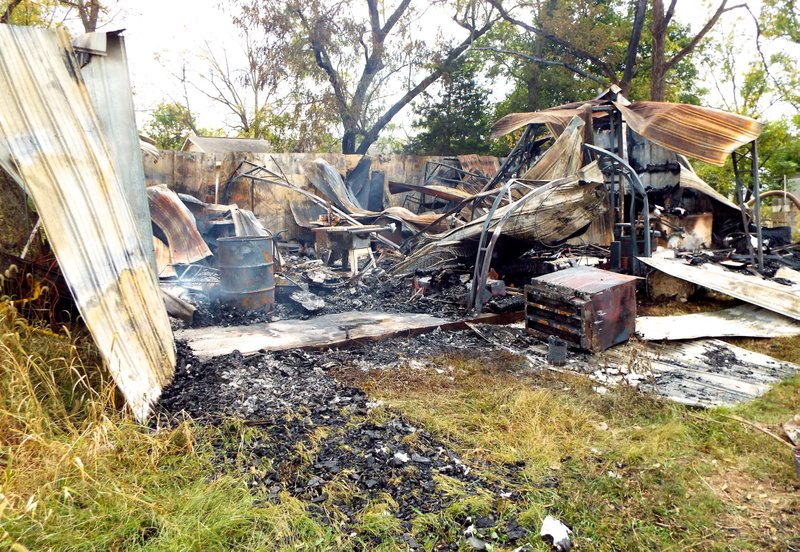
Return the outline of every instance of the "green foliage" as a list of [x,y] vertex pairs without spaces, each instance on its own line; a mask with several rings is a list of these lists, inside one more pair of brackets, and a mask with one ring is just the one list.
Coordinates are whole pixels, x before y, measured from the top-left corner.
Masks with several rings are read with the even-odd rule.
[[[758,140],[759,160],[760,169],[759,173],[760,189],[782,189],[784,176],[790,177],[800,172],[800,128],[790,119],[785,117],[774,121],[770,121],[766,123]],[[730,157],[722,167],[696,162],[694,167],[699,176],[717,190],[729,197],[734,197],[735,183],[732,161]],[[741,165],[741,176],[745,186],[752,186],[749,162],[743,161]]]
[[471,153],[486,153],[489,149],[488,137],[491,121],[489,116],[491,109],[488,99],[489,91],[478,83],[478,68],[468,63],[461,63],[450,73],[442,78],[442,90],[436,98],[430,96],[415,110],[419,117],[413,125],[422,131],[411,140],[406,149],[411,153],[434,155],[457,155]]
[[[732,31],[720,35],[714,46],[706,50],[704,64],[714,81],[721,98],[721,108],[757,119],[763,119],[763,115],[776,103],[796,104],[800,98],[797,92],[800,87],[800,75],[797,70],[797,61],[787,52],[779,52],[772,55],[765,64],[763,59],[740,43],[738,35]],[[776,120],[764,121],[765,125],[758,141],[760,171],[759,178],[762,189],[782,189],[784,175],[790,177],[800,171],[800,119],[788,115]],[[694,164],[698,174],[717,190],[732,198],[735,185],[732,163],[729,158],[724,167],[718,167],[700,163]],[[749,167],[742,163],[742,178],[745,185],[752,186]]]
[[153,111],[151,120],[143,126],[145,133],[154,140],[159,148],[165,150],[176,150],[180,149],[186,138],[195,129],[195,117],[183,104],[162,102]]
[[797,4],[796,0],[763,0],[761,18],[765,36],[784,37],[796,43],[800,43],[800,9]]
[[225,132],[220,129],[197,128],[196,123],[196,117],[183,104],[162,102],[154,109],[150,120],[143,127],[144,133],[153,139],[159,149],[168,150],[179,150],[189,134],[193,133],[203,136],[225,136]]
[[[53,15],[60,2],[56,0],[23,0],[14,7],[8,24],[29,26],[48,27],[53,26],[54,20]],[[5,14],[10,2],[9,0],[0,0],[0,14]]]
[[331,133],[330,112],[323,112],[324,108],[314,104],[308,105],[297,103],[292,110],[277,114],[264,109],[263,123],[257,124],[258,131],[256,137],[266,139],[275,151],[284,152],[335,152],[340,151],[340,139]]
[[783,118],[776,121],[771,121],[766,124],[758,143],[760,167],[760,178],[763,187],[770,189],[782,189],[784,175],[790,177],[800,172],[800,129],[797,125],[798,121],[796,116],[793,120]]

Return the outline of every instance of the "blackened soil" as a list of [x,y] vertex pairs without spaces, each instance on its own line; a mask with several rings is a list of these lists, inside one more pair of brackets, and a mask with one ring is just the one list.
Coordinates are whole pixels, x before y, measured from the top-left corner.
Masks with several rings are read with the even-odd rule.
[[[325,306],[313,312],[308,312],[299,304],[286,297],[279,297],[272,312],[243,310],[216,300],[198,304],[191,327],[242,325],[288,319],[306,319],[321,315],[354,311],[377,311],[393,313],[425,313],[448,319],[462,318],[466,316],[467,285],[461,281],[463,273],[446,270],[427,274],[421,273],[415,277],[397,278],[386,275],[368,274],[362,278],[351,280],[344,277],[336,281],[316,284],[296,275],[295,279],[306,283],[310,291],[324,300]],[[522,294],[491,298],[484,308],[484,312],[508,312],[525,308]],[[419,287],[420,278],[427,279],[424,292]]]
[[[423,430],[412,426],[402,416],[375,406],[359,388],[340,383],[326,372],[340,362],[329,353],[288,352],[243,358],[238,352],[202,363],[180,343],[178,367],[173,383],[164,390],[157,410],[159,422],[166,425],[188,414],[193,420],[221,426],[232,435],[215,443],[221,468],[239,470],[247,477],[254,493],[273,501],[282,490],[306,501],[310,512],[348,532],[357,521],[357,514],[372,500],[382,500],[387,493],[398,505],[394,514],[409,532],[412,518],[420,513],[441,511],[456,499],[442,489],[440,475],[453,479],[467,495],[482,493],[494,497],[495,505],[521,498],[518,493],[482,478],[480,471],[462,463],[456,454]],[[491,522],[504,541],[512,542],[526,535],[514,519]],[[504,482],[514,481],[521,466],[501,467]],[[403,536],[407,543],[415,544],[411,535]],[[430,337],[442,341],[442,335]],[[464,527],[472,521],[463,519]]]
[[223,326],[225,327],[230,326],[241,325],[272,321],[273,315],[263,310],[256,310],[256,311],[241,309],[218,300],[214,300],[210,302],[200,302],[197,306],[192,322],[192,327]]

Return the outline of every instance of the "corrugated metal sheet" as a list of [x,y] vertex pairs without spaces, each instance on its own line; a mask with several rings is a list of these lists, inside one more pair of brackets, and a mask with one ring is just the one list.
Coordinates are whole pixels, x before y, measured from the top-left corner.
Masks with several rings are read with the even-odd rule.
[[679,183],[681,187],[693,189],[705,194],[723,205],[735,210],[739,210],[738,206],[713,188],[693,172],[682,167],[679,174]]
[[491,138],[495,139],[521,128],[531,124],[542,124],[547,125],[553,136],[559,136],[563,130],[568,125],[572,118],[580,113],[580,107],[564,109],[560,108],[555,108],[537,112],[527,113],[513,113],[505,116],[496,122],[493,126],[491,132]]
[[138,236],[133,216],[125,198],[105,141],[85,87],[66,32],[0,25],[0,140],[10,152],[14,170],[20,175],[36,207],[64,275],[72,291],[79,309],[114,379],[137,418],[143,419],[174,372],[175,350],[169,321],[156,280]]
[[231,214],[235,230],[236,237],[248,237],[271,236],[271,234],[257,218],[252,211],[244,210],[237,208],[231,208]]
[[627,106],[615,101],[615,106],[621,111],[624,119],[631,129],[648,139],[675,152],[684,154],[695,159],[722,166],[730,153],[739,147],[754,140],[760,135],[763,125],[756,120],[736,114],[710,108],[691,105],[662,102],[640,101]]
[[[205,137],[194,135],[190,135],[186,140],[182,148],[183,151],[199,151],[207,153],[268,153],[272,151],[270,144],[266,141],[262,139],[236,138],[220,137]],[[191,149],[193,144],[196,149]]]
[[[661,146],[696,159],[722,166],[728,155],[737,148],[756,139],[760,135],[763,125],[754,119],[716,109],[685,104],[662,102],[640,101],[627,105],[622,100],[613,103],[620,110],[625,121],[632,130]],[[495,122],[490,137],[497,138],[530,124],[545,124],[554,136],[558,136],[574,115],[578,115],[585,105],[598,105],[605,102],[594,101],[583,104],[569,104],[538,112],[510,114]],[[594,119],[606,115],[602,113],[593,113]]]
[[132,90],[129,76],[124,39],[118,32],[90,33],[75,40],[73,44],[77,50],[80,44],[94,55],[86,54],[87,62],[81,65],[81,74],[103,131],[122,190],[131,208],[142,244],[151,261],[153,269],[157,270],[155,255],[152,246],[152,231],[146,194],[144,170],[140,142],[135,120]]
[[164,185],[148,187],[146,191],[149,202],[151,219],[164,233],[167,238],[173,264],[191,264],[213,255],[197,229],[195,217],[175,193]]
[[467,155],[461,155],[457,156],[458,161],[460,162],[463,170],[475,174],[479,174],[489,178],[493,177],[498,171],[500,167],[500,161],[498,157],[482,155],[469,154]]
[[154,247],[154,251],[156,256],[157,268],[159,278],[172,278],[178,276],[172,262],[170,248],[160,239],[154,236],[152,239]]
[[583,130],[585,123],[576,115],[570,122],[565,131],[561,133],[553,144],[535,163],[524,175],[521,179],[537,181],[554,180],[576,174],[583,165]]
[[647,259],[640,256],[639,260],[651,267],[676,278],[726,294],[741,300],[800,321],[800,284],[788,286],[756,276],[729,271],[718,265],[711,263],[697,266],[687,264],[678,260],[652,257]]

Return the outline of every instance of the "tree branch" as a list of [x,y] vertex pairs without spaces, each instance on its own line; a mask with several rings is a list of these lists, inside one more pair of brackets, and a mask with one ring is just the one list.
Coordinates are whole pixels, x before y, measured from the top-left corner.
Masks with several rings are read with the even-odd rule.
[[489,4],[496,8],[503,19],[532,33],[539,35],[548,40],[556,44],[565,48],[577,56],[593,63],[600,67],[604,74],[612,81],[616,81],[616,75],[614,71],[606,62],[594,55],[574,45],[568,41],[542,29],[529,24],[513,17],[509,12],[504,9],[500,0],[487,0]]
[[325,48],[320,43],[316,34],[315,29],[311,28],[307,19],[301,10],[297,8],[296,12],[307,34],[317,66],[321,68],[326,74],[334,92],[334,96],[336,100],[343,119],[352,120],[352,116],[348,107],[347,98],[341,78],[338,72],[334,67]]
[[384,35],[387,35],[400,19],[410,4],[412,0],[403,0],[398,6],[392,14],[387,20],[384,26],[381,30]]
[[0,23],[9,23],[13,12],[16,7],[21,4],[22,0],[10,0],[8,4],[4,13],[0,17]]
[[391,120],[395,115],[429,86],[449,70],[452,66],[471,45],[476,40],[488,32],[496,21],[491,19],[482,27],[473,31],[464,41],[450,51],[446,58],[426,77],[415,86],[409,90],[396,102],[363,134],[364,138],[357,148],[356,153],[365,154],[370,146],[377,138],[380,132]]
[[473,50],[480,51],[490,51],[503,54],[512,55],[547,66],[559,66],[569,70],[581,76],[592,80],[605,87],[609,87],[611,83],[598,76],[589,73],[575,66],[562,61],[548,60],[532,56],[521,52],[491,47],[477,47]]
[[675,11],[677,0],[671,0],[671,2],[664,18],[664,27],[668,26],[672,19]]
[[[665,64],[665,73],[672,69],[676,64],[693,51],[706,34],[713,28],[723,13],[740,8],[746,8],[746,4],[739,4],[730,7],[726,7],[728,0],[722,0],[717,9],[701,30],[697,33],[687,45],[678,52],[669,60]],[[669,7],[672,9],[672,5]]]
[[[627,88],[633,79],[636,60],[647,10],[648,0],[636,0],[636,5],[633,26],[627,52],[623,77],[623,88]],[[626,95],[628,90],[625,90]]]

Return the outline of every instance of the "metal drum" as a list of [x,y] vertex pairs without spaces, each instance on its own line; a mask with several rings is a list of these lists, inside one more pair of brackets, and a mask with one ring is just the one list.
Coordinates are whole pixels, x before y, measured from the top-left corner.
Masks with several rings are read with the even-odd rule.
[[226,237],[217,239],[218,249],[217,253],[218,267],[220,271],[221,295],[223,301],[244,309],[273,311],[275,301],[275,294],[273,248],[273,236],[258,236],[256,237]]

